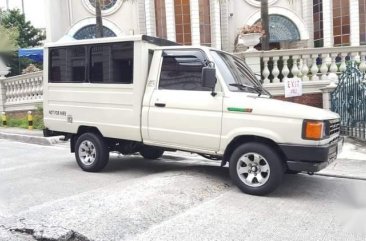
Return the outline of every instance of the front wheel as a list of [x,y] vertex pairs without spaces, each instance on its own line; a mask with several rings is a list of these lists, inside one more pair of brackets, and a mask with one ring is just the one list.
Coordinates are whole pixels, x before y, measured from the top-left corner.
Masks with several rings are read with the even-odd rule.
[[230,158],[229,169],[231,178],[236,185],[245,193],[255,195],[265,195],[270,193],[276,189],[281,182],[284,175],[284,166],[277,152],[276,152],[270,147],[261,143],[256,143],[246,143],[237,147]]
[[81,169],[88,172],[97,172],[103,169],[107,164],[109,160],[109,150],[103,138],[99,135],[92,133],[85,133],[80,135],[77,140],[75,146],[75,155],[77,162]]

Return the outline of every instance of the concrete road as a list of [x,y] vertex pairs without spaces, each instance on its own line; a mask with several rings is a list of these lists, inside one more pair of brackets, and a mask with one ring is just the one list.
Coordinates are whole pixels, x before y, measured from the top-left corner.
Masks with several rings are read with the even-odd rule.
[[162,159],[151,161],[136,155],[128,157],[113,155],[107,168],[101,173],[87,173],[80,170],[66,145],[50,146],[43,146],[0,140],[0,240],[185,240],[366,240],[366,180],[302,175],[288,175],[280,188],[267,197],[257,197],[244,194],[231,184],[227,168],[220,168],[219,163],[206,160],[198,156],[181,153],[167,153]]

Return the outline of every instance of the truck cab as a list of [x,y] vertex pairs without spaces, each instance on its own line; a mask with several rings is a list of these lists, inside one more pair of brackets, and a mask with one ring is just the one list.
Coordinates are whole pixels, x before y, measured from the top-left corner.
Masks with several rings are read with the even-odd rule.
[[202,46],[180,46],[172,42],[143,35],[80,41],[66,44],[49,44],[45,50],[46,63],[44,87],[45,135],[63,134],[70,142],[78,164],[85,171],[101,171],[107,164],[111,150],[127,155],[139,152],[143,157],[153,159],[161,157],[165,150],[180,150],[200,154],[210,159],[221,160],[221,166],[229,165],[230,175],[233,181],[243,192],[256,195],[264,195],[273,191],[281,182],[285,172],[315,172],[324,168],[335,159],[343,144],[343,140],[340,136],[340,126],[339,115],[322,109],[272,99],[243,60],[229,53]]

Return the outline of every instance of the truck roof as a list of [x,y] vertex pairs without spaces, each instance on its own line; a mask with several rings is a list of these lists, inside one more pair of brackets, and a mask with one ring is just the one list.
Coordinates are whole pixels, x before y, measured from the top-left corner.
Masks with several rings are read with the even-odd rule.
[[210,47],[199,45],[179,45],[173,46],[173,45],[171,46],[161,46],[154,48],[157,50],[166,50],[173,49],[171,50],[178,49],[195,49],[197,48],[207,50],[217,50],[217,49]]
[[179,44],[175,42],[160,38],[150,36],[146,35],[132,35],[128,36],[114,37],[89,39],[73,41],[61,42],[46,43],[45,48],[56,47],[70,46],[81,45],[93,44],[102,43],[125,42],[128,41],[145,41],[158,46],[179,46]]

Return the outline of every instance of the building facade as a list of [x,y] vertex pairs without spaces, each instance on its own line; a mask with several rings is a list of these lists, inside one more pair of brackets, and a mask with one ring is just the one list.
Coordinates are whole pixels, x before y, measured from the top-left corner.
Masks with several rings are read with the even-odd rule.
[[[235,40],[240,28],[245,25],[252,25],[260,20],[260,0],[124,0],[103,0],[102,9],[104,32],[104,36],[119,36],[135,34],[144,34],[161,37],[187,45],[206,45],[232,52],[234,50]],[[270,28],[272,46],[276,48],[321,47],[344,46],[357,46],[366,44],[366,0],[269,0]],[[47,17],[47,41],[56,41],[62,38],[68,38],[81,39],[94,37],[95,21],[95,0],[54,0],[46,1]]]

